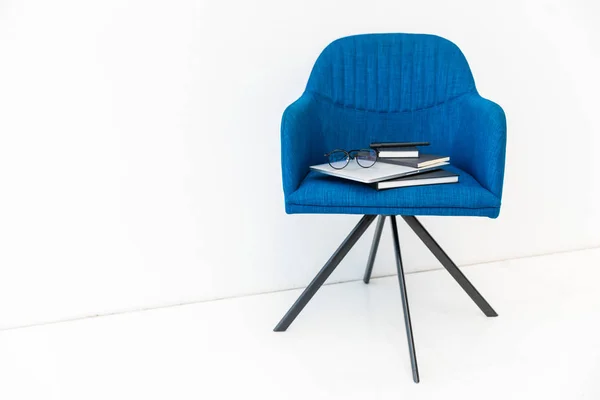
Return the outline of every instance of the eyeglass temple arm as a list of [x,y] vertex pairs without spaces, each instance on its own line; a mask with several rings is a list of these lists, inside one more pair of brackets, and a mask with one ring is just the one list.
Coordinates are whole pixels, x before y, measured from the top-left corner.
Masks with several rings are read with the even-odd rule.
[[356,155],[359,155],[362,153],[364,154],[366,153],[370,153],[371,150],[362,149],[358,149],[347,151],[339,149],[336,149],[329,152],[330,153],[325,153],[324,156],[326,156],[326,157],[332,154],[333,152],[340,151],[346,152],[351,158],[355,158],[355,155],[352,154],[352,153],[356,152],[357,154]]

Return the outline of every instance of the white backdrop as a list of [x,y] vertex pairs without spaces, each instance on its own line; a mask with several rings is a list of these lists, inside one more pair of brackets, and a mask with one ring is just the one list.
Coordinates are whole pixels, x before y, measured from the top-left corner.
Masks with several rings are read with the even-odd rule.
[[[282,110],[300,95],[317,55],[329,42],[343,35],[371,32],[418,32],[439,34],[459,44],[471,64],[480,93],[502,105],[507,114],[509,138],[503,207],[499,220],[468,218],[423,218],[424,223],[459,265],[600,246],[600,216],[595,206],[600,193],[598,95],[600,91],[600,33],[596,25],[600,9],[593,1],[398,1],[394,0],[350,1],[150,1],[0,0],[0,328],[69,318],[305,286],[359,218],[355,216],[288,216],[284,213],[279,164],[279,127]],[[407,272],[440,267],[402,222],[400,232]],[[372,228],[333,275],[331,281],[360,279],[367,256]],[[388,225],[373,275],[395,272]]]

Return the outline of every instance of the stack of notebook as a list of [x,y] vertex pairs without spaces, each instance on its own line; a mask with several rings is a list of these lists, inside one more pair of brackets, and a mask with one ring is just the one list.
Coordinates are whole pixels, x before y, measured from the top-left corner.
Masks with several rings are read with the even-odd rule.
[[344,169],[334,169],[328,163],[312,166],[311,169],[325,174],[368,184],[378,190],[404,187],[458,182],[458,174],[442,169],[443,166],[449,165],[450,159],[449,157],[423,153],[415,146],[408,146],[404,143],[394,147],[392,143],[374,143],[370,146],[378,152],[377,162],[371,168],[363,168],[352,160]]

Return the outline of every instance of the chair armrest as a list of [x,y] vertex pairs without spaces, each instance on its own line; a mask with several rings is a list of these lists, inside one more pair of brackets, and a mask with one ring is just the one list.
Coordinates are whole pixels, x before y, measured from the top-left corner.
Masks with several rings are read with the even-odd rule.
[[313,153],[313,139],[318,131],[319,121],[316,102],[310,94],[304,93],[300,98],[286,108],[282,116],[281,129],[281,155],[283,186],[284,192],[286,196],[294,192],[298,187],[309,171],[309,167],[315,156]]
[[477,180],[482,186],[501,199],[503,186],[506,146],[506,120],[505,113],[499,105],[476,94],[466,96],[459,107],[459,124],[453,151],[457,155],[461,165],[457,165],[463,168]]

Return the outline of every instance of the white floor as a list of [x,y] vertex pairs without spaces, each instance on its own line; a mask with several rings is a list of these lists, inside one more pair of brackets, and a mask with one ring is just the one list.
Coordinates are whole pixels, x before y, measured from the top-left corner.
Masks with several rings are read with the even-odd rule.
[[421,384],[412,383],[397,277],[374,279],[369,286],[356,282],[324,286],[286,333],[273,333],[272,328],[299,294],[298,290],[32,327],[0,332],[0,399],[282,399],[600,399],[600,249],[473,266],[463,270],[501,316],[487,319],[444,270],[407,275],[407,282],[421,378]]

